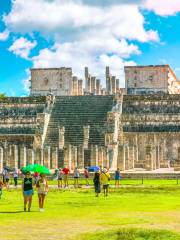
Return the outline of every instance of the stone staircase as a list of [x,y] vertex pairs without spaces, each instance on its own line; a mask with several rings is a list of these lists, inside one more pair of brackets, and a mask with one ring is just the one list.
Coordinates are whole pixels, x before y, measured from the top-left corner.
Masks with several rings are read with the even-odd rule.
[[76,146],[82,144],[83,144],[83,126],[90,126],[89,139],[89,144],[98,145],[104,146],[105,142],[104,138],[104,134],[106,130],[107,116],[107,112],[112,110],[113,106],[117,103],[113,96],[63,96],[59,97],[56,97],[53,107],[47,130],[46,139],[45,137],[44,146],[53,146],[58,147],[59,139],[59,127],[65,127],[65,133],[64,135],[65,139],[65,143],[71,144]]

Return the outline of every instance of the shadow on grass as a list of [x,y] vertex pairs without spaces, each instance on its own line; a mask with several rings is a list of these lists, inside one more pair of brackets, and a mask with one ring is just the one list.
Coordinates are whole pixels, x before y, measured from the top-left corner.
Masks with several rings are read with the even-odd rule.
[[27,212],[23,211],[0,211],[0,214],[10,214],[23,213],[27,213],[38,212],[40,211],[29,211],[31,212],[25,211]]

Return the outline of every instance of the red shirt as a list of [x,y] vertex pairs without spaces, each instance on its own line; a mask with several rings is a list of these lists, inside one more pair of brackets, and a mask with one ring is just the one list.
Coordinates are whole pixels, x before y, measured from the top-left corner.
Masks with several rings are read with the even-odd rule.
[[70,170],[67,168],[63,168],[63,170],[62,170],[65,175],[69,174]]

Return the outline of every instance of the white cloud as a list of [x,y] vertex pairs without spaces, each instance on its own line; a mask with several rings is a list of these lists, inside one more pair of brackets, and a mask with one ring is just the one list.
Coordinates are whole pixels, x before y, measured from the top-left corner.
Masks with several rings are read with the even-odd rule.
[[[135,65],[135,62],[131,61],[127,61],[123,60],[124,54],[129,55],[133,53],[139,53],[138,49],[134,44],[128,45],[127,42],[124,40],[116,44],[118,45],[117,50],[110,47],[105,48],[107,46],[111,46],[111,42],[101,41],[100,47],[96,46],[94,49],[94,42],[99,42],[100,39],[91,40],[90,42],[86,42],[86,39],[77,42],[71,43],[58,44],[54,45],[52,49],[47,48],[40,51],[39,56],[33,57],[34,67],[38,68],[39,67],[64,67],[62,66],[68,67],[72,67],[74,74],[81,78],[84,78],[84,67],[88,66],[91,72],[100,79],[104,79],[104,72],[107,65],[111,68],[113,74],[118,76],[121,81],[122,87],[124,83],[124,71],[123,69],[124,65]],[[109,54],[112,52],[114,54]],[[114,39],[111,40],[114,41]]]
[[154,11],[157,15],[165,16],[174,15],[179,12],[180,12],[180,0],[146,0],[145,5],[145,7],[146,9]]
[[9,35],[9,31],[7,29],[2,32],[0,32],[0,41],[6,41],[8,39]]
[[18,56],[20,56],[22,58],[28,59],[30,52],[37,44],[37,42],[35,41],[32,42],[27,39],[23,37],[20,38],[14,41],[12,45],[10,46],[8,50],[11,52],[12,52]]
[[[74,74],[82,78],[84,77],[84,66],[88,66],[91,72],[95,74],[98,78],[104,78],[104,74],[105,66],[110,65],[112,73],[120,78],[121,86],[123,86],[124,80],[124,65],[136,65],[134,61],[129,60],[132,55],[136,55],[141,53],[137,45],[130,41],[135,40],[142,42],[159,42],[159,37],[158,32],[152,29],[146,30],[144,26],[146,21],[139,8],[141,0],[101,0],[97,1],[93,0],[30,0],[14,0],[12,6],[10,13],[4,17],[4,21],[8,29],[15,33],[26,34],[30,34],[36,32],[40,33],[42,36],[47,37],[54,41],[54,46],[41,49],[38,55],[31,58],[34,67],[72,67]],[[31,49],[37,45],[36,41],[31,42],[22,37],[13,43],[9,50],[22,57],[28,59]],[[23,81],[27,91],[27,88],[29,83],[28,79]]]
[[69,1],[55,0],[51,1],[43,0],[31,0],[27,1],[23,0],[14,0],[11,12],[6,16],[4,16],[4,20],[7,26],[14,32],[29,33],[29,32],[38,31],[44,34],[53,34],[57,33],[61,34],[62,31],[66,32],[67,27],[70,30],[76,29],[76,31],[83,30],[84,33],[86,29],[102,29],[109,31],[117,37],[120,38],[136,39],[142,42],[158,40],[154,37],[157,33],[152,36],[153,29],[149,32],[144,30],[144,18],[139,10],[138,5],[133,4],[119,4],[105,7],[88,5],[83,4],[78,1]]

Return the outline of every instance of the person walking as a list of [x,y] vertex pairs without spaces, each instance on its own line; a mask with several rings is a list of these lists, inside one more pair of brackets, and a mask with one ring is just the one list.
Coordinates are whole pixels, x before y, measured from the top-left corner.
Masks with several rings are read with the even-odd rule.
[[2,196],[2,189],[4,184],[1,178],[0,179],[0,200]]
[[104,196],[107,197],[108,196],[108,192],[110,177],[110,175],[107,169],[105,167],[102,171],[101,176],[100,175],[102,186],[103,184]]
[[34,193],[33,190],[33,180],[31,176],[31,173],[29,172],[27,172],[26,171],[25,176],[22,183],[22,188],[24,199],[24,211],[26,211],[27,210],[26,206],[27,208],[27,204],[28,204],[28,212],[30,212],[31,211],[32,197]]
[[120,170],[118,167],[117,170],[115,172],[115,178],[114,176],[115,180],[115,187],[118,188],[119,188],[120,182],[121,177]]
[[7,191],[9,189],[9,185],[10,175],[7,169],[5,169],[4,172],[4,181]]
[[98,197],[100,192],[101,192],[100,178],[100,174],[98,170],[97,172],[95,172],[93,180],[94,184],[95,191],[96,195],[96,197]]
[[18,182],[18,170],[16,167],[13,172],[14,184],[15,188],[17,188]]
[[64,188],[66,188],[67,187],[68,189],[68,176],[70,172],[69,168],[66,166],[65,166],[62,171],[63,171],[64,177]]
[[87,166],[84,170],[84,175],[86,182],[86,186],[89,186],[89,172]]
[[36,171],[33,175],[35,183],[36,185],[39,179],[39,173],[37,172]]
[[42,212],[44,211],[44,204],[45,198],[47,194],[49,189],[48,186],[48,182],[45,176],[46,175],[42,173],[41,172],[40,177],[36,185],[37,187],[38,192],[39,206],[39,211]]
[[77,187],[78,189],[79,183],[79,179],[80,173],[77,167],[74,169],[74,174],[73,172],[74,178],[74,187],[76,188]]
[[59,168],[58,173],[58,188],[62,188],[63,172],[61,168]]

